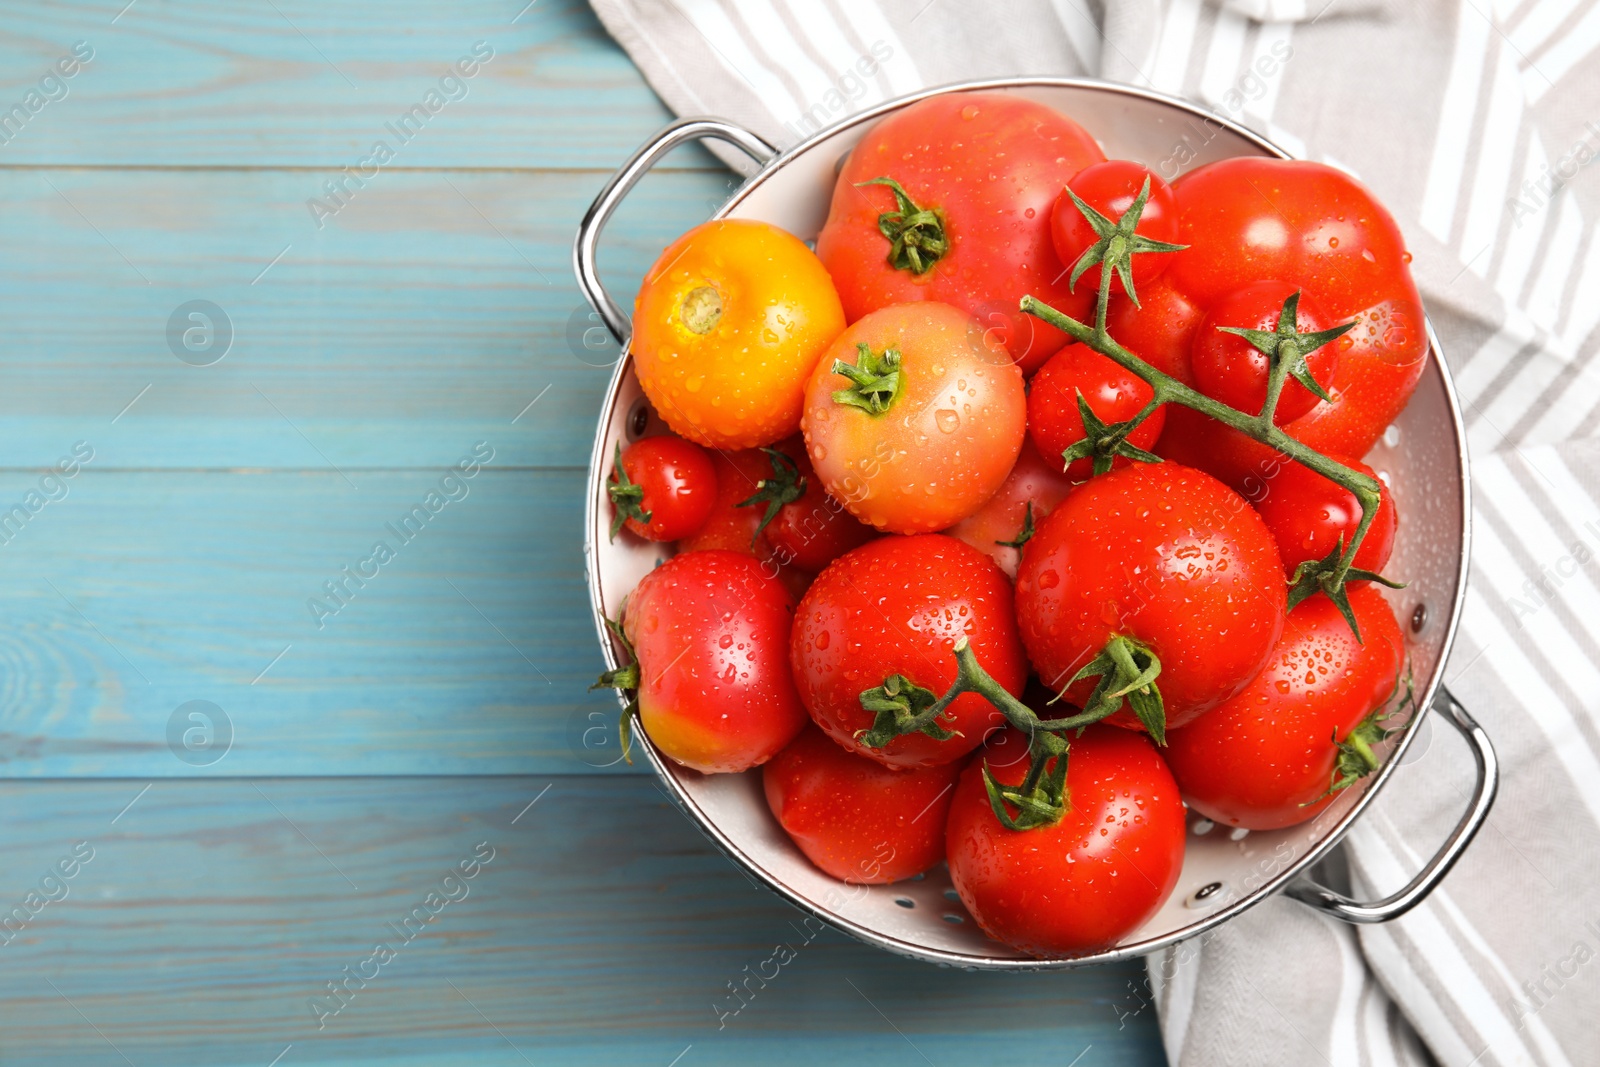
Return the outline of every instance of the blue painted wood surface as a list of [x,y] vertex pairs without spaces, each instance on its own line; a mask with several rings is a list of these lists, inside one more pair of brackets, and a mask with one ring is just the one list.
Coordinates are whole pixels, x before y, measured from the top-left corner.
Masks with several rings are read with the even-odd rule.
[[[864,1063],[1162,1063],[1137,965],[1034,977],[958,974],[894,959],[831,932],[815,935],[772,985],[721,1026],[714,1008],[744,966],[805,935],[795,911],[750,883],[665,803],[649,776],[617,763],[610,698],[584,691],[600,664],[584,597],[580,540],[583,470],[608,362],[567,266],[572,226],[607,173],[669,115],[578,0],[459,5],[113,0],[103,4],[0,5],[0,114],[82,43],[94,54],[0,148],[0,510],[35,503],[19,530],[0,526],[0,913],[21,906],[28,921],[0,933],[0,1064],[412,1064],[811,1063],[830,1053]],[[704,152],[682,151],[644,183],[613,223],[601,263],[618,293],[629,293],[660,246],[721,202],[733,182]],[[306,205],[480,41],[494,54],[395,159],[320,221]],[[310,1006],[482,841],[496,851],[467,890],[331,1016]],[[367,585],[337,605],[323,591],[475,447],[494,455]],[[173,312],[194,299],[220,306],[233,336],[225,356],[183,348]],[[176,742],[197,706],[232,747],[218,760]],[[63,881],[43,879],[78,848],[94,852]]]

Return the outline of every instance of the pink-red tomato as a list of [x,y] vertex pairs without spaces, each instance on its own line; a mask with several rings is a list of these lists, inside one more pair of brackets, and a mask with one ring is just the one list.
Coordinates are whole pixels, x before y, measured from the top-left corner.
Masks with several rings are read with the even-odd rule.
[[1047,462],[1030,441],[1025,440],[1016,462],[1000,489],[976,512],[944,532],[989,555],[1009,577],[1014,577],[1022,549],[1036,524],[1052,511],[1073,487],[1071,480],[1062,472],[1060,462]]

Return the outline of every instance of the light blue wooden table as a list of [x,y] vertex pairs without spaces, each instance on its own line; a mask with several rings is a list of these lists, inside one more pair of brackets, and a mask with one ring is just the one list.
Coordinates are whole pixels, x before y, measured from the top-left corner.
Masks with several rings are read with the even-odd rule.
[[[578,0],[499,4],[117,1],[0,7],[0,841],[0,1064],[795,1064],[1159,1064],[1160,1046],[1135,965],[1042,976],[975,976],[904,962],[827,932],[720,1030],[714,1008],[743,967],[796,934],[797,913],[741,876],[669,805],[641,768],[614,767],[609,697],[584,691],[600,667],[580,576],[583,467],[610,354],[583,346],[584,309],[567,267],[572,227],[607,172],[669,116]],[[611,228],[603,266],[625,292],[670,236],[705,216],[731,185],[708,155],[684,151],[644,184]],[[448,480],[423,532],[403,543],[387,531],[472,452],[493,455],[471,480]],[[395,555],[359,586],[343,579],[386,539]],[[403,140],[389,130],[418,103],[428,119]],[[477,47],[475,76],[441,81]],[[403,922],[418,907],[433,917],[420,934]]]

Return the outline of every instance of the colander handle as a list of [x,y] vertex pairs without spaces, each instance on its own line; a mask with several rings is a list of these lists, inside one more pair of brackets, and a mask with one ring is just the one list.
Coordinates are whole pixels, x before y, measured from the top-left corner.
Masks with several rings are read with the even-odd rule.
[[629,316],[609,295],[599,277],[596,259],[600,235],[609,218],[638,181],[667,153],[685,143],[706,139],[720,140],[736,147],[763,166],[778,154],[778,150],[762,138],[739,126],[718,119],[692,118],[678,121],[665,127],[650,141],[641,147],[605,184],[581,221],[574,244],[574,267],[579,288],[619,344],[626,344],[632,327]]
[[1497,793],[1499,771],[1497,757],[1487,734],[1449,692],[1441,686],[1431,707],[1444,716],[1462,733],[1473,753],[1477,770],[1477,780],[1470,807],[1443,845],[1410,883],[1398,891],[1376,902],[1360,903],[1304,878],[1285,888],[1286,894],[1335,918],[1352,923],[1380,923],[1399,917],[1425,899],[1444,878],[1486,820]]

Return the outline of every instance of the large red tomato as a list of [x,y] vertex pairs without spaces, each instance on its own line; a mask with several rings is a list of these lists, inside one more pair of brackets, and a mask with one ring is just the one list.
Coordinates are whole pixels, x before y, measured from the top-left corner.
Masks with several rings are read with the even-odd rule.
[[[1326,386],[1334,402],[1317,404],[1283,429],[1323,453],[1363,456],[1406,404],[1424,368],[1429,350],[1423,312],[1401,233],[1389,213],[1354,178],[1325,164],[1240,156],[1210,164],[1181,177],[1173,184],[1181,222],[1178,242],[1190,245],[1141,296],[1142,310],[1122,300],[1114,310],[1108,329],[1127,347],[1191,384],[1186,355],[1206,312],[1235,291],[1267,280],[1298,288],[1336,322],[1357,323],[1339,342],[1338,368]],[[1236,487],[1272,460],[1270,449],[1196,412],[1173,405],[1158,452],[1210,471]]]
[[[1358,640],[1334,604],[1321,593],[1306,599],[1289,614],[1281,641],[1267,667],[1242,691],[1195,722],[1171,733],[1166,757],[1190,805],[1209,818],[1230,825],[1262,830],[1281,828],[1311,819],[1332,801],[1342,743],[1348,745],[1351,733],[1393,694],[1404,656],[1403,636],[1386,599],[1369,583],[1350,585],[1348,598],[1364,639]],[[1358,749],[1351,754],[1363,765]]]
[[790,648],[794,678],[807,711],[836,743],[892,767],[930,766],[955,761],[981,743],[986,732],[1005,721],[999,712],[977,693],[964,693],[950,705],[938,726],[954,734],[943,741],[920,731],[901,735],[880,748],[867,747],[857,736],[873,727],[875,715],[862,707],[861,696],[898,678],[940,696],[956,681],[958,667],[952,647],[966,636],[981,666],[1014,697],[1022,692],[1028,667],[1016,631],[1012,589],[1003,572],[986,555],[952,537],[931,535],[881,537],[836,559],[811,585],[798,609]]
[[959,762],[911,770],[892,769],[841,748],[814,726],[809,726],[763,768],[764,793],[772,813],[802,852],[825,873],[850,883],[883,884],[907,878],[931,868],[944,858],[944,830],[951,789],[962,767]]
[[[1171,462],[1137,464],[1096,478],[1074,490],[1039,527],[1024,554],[1017,576],[1016,597],[1023,642],[1044,683],[1058,691],[1116,637],[1126,638],[1160,659],[1158,683],[1168,727],[1182,726],[1236,693],[1265,665],[1282,631],[1287,594],[1278,551],[1264,523],[1243,499],[1209,475]],[[1068,688],[1068,699],[1081,705],[1090,696],[1096,680],[1085,678]],[[1119,725],[1138,725],[1126,706],[1110,720]]]
[[[920,101],[880,121],[852,151],[837,179],[827,222],[817,240],[817,253],[834,279],[849,322],[888,305],[926,300],[955,304],[992,328],[1027,373],[1064,344],[1064,334],[1019,312],[1020,297],[1030,293],[1080,319],[1092,308],[1095,284],[1080,284],[1073,295],[1052,244],[1050,221],[1055,202],[1066,183],[1085,166],[1105,160],[1096,142],[1080,126],[1043,105],[1015,95],[989,92],[946,93]],[[905,199],[889,184],[871,184],[882,178],[897,184]]]
[[[1066,782],[1066,814],[1056,825],[1020,831],[1005,828],[995,816],[982,776],[984,760],[981,752],[968,764],[957,785],[947,827],[946,844],[951,878],[963,903],[986,934],[1040,958],[1079,955],[1113,946],[1153,916],[1171,893],[1181,872],[1185,845],[1185,814],[1176,782],[1152,744],[1142,735],[1094,724],[1070,741]],[[1027,759],[990,760],[989,771],[1002,786],[1020,785],[1030,766]],[[1010,752],[1027,746],[1027,738],[1012,729],[1003,734]]]

